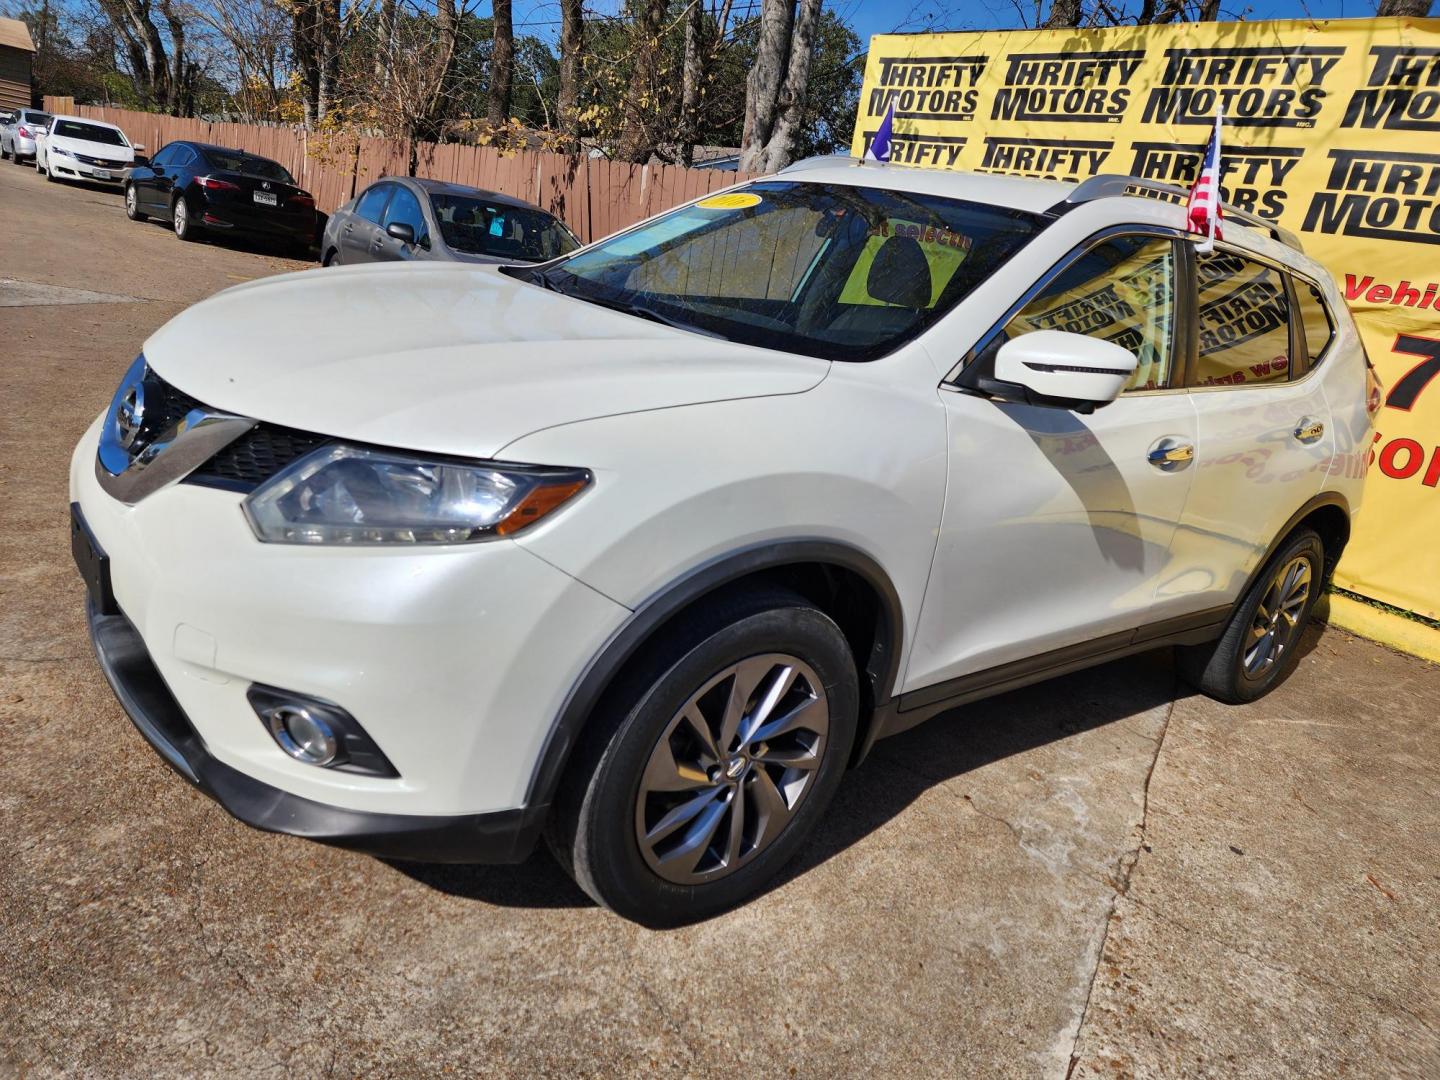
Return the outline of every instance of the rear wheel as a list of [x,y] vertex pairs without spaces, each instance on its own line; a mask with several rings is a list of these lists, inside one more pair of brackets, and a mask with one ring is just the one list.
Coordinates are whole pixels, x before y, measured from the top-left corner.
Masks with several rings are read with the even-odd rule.
[[182,241],[195,241],[200,228],[192,221],[187,202],[183,196],[176,196],[172,209],[172,219],[175,235]]
[[1271,557],[1235,610],[1223,635],[1217,642],[1177,649],[1177,661],[1182,675],[1206,695],[1232,705],[1256,700],[1283,682],[1299,661],[1298,647],[1324,582],[1325,552],[1320,536],[1308,528],[1297,532]]
[[125,211],[128,218],[133,221],[146,221],[149,217],[138,209],[138,198],[136,190],[133,184],[127,184],[125,190]]
[[710,917],[755,895],[791,860],[819,821],[846,768],[855,737],[859,696],[855,666],[846,639],[833,621],[798,595],[780,590],[755,590],[698,609],[634,664],[595,716],[570,768],[555,809],[548,839],[559,860],[598,903],[646,925],[676,925]]
[[333,247],[326,250],[322,258],[322,266],[327,267],[334,265],[336,263],[337,253]]

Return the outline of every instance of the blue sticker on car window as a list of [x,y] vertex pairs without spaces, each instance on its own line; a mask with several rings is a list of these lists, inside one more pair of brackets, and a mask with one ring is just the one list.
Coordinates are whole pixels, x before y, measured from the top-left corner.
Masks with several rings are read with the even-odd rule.
[[491,218],[488,233],[493,236],[500,237],[504,235],[504,230],[505,218],[500,215],[496,215]]

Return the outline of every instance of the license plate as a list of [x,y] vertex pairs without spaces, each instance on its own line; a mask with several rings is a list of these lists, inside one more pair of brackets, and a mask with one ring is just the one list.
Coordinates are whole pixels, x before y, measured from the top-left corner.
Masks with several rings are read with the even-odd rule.
[[92,605],[99,614],[106,615],[118,614],[119,610],[112,591],[109,561],[91,533],[77,504],[71,503],[71,542],[72,556],[79,572],[86,585]]
[[276,194],[267,192],[255,191],[253,194],[253,199],[255,203],[268,206],[277,206],[278,202]]
[[112,179],[112,174],[108,169],[92,169],[95,179],[107,180]]

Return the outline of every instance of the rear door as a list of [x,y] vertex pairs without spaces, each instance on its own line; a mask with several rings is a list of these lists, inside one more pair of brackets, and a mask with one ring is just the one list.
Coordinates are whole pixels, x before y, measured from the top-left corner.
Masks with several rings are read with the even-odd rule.
[[1280,267],[1236,249],[1222,247],[1209,254],[1196,254],[1198,349],[1189,384],[1199,426],[1194,484],[1175,543],[1180,572],[1162,586],[1162,592],[1198,610],[1231,603],[1289,519],[1321,489],[1335,446],[1330,411],[1317,373],[1307,369],[1304,321],[1297,317],[1291,276]]
[[380,182],[371,186],[357,201],[353,210],[340,230],[339,242],[341,251],[341,261],[347,265],[372,261],[373,257],[371,250],[380,232],[380,225],[389,201],[397,187],[394,183]]
[[1187,354],[1182,287],[1186,266],[1174,235],[1158,230],[1126,229],[1099,236],[1070,254],[980,342],[966,366],[993,363],[994,350],[1012,337],[1044,328],[1079,333],[1120,343],[1138,357],[1137,372],[1121,398],[1088,414],[1059,407],[1006,402],[950,387],[941,390],[948,422],[949,478],[940,534],[904,687],[909,691],[972,675],[988,680],[998,666],[1025,661],[1062,663],[1065,656],[1127,645],[1139,627],[1161,622],[1177,612],[1154,602],[1158,584],[1173,574],[1172,541],[1191,487],[1197,418],[1181,385]]

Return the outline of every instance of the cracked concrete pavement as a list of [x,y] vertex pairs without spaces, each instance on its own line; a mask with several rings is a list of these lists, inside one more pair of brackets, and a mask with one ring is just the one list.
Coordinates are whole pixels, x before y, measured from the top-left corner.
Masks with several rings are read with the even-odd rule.
[[[69,451],[149,332],[184,306],[230,284],[301,265],[227,246],[179,244],[160,227],[126,223],[117,194],[55,185],[13,166],[0,167],[0,282],[24,302],[0,304],[5,419],[0,424],[0,736],[0,1076],[360,1075],[611,1076],[639,1073],[1056,1077],[1440,1076],[1440,670],[1333,630],[1312,632],[1300,670],[1284,688],[1250,708],[1223,708],[1180,687],[1164,651],[974,705],[887,742],[847,781],[820,836],[777,888],[736,912],[685,930],[651,933],[593,908],[543,853],[517,868],[405,866],[250,831],[169,773],[127,722],[91,658],[67,542],[65,475]],[[76,288],[118,303],[73,302]]]

